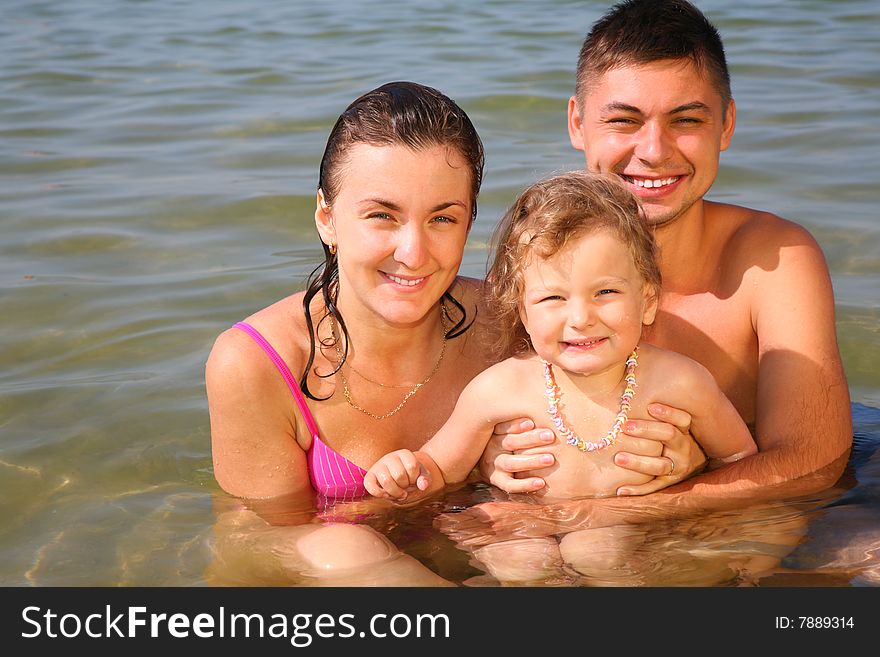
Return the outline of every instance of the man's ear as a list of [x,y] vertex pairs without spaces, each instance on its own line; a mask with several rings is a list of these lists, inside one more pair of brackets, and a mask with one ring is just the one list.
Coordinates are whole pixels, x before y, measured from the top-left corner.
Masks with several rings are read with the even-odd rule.
[[583,152],[584,148],[582,129],[582,119],[578,105],[577,97],[573,96],[569,99],[568,106],[568,131],[572,147]]
[[322,241],[329,246],[337,243],[334,223],[330,207],[325,201],[323,190],[318,189],[316,199],[315,224]]
[[725,115],[720,143],[720,150],[723,151],[729,147],[735,130],[736,118],[736,106],[734,100],[730,98]]

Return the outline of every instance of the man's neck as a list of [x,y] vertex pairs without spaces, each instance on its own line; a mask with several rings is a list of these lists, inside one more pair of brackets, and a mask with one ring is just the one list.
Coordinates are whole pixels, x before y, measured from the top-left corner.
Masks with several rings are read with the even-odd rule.
[[707,204],[703,201],[699,201],[689,208],[687,212],[673,221],[658,227],[655,236],[660,247],[660,265],[664,292],[686,294],[704,286],[706,274],[715,270],[715,266],[708,267],[710,262],[715,256],[709,245],[706,222]]

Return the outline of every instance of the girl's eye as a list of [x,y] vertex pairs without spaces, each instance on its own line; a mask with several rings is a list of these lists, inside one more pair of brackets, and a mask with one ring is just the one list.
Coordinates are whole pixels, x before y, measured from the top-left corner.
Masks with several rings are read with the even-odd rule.
[[563,297],[560,295],[551,295],[541,299],[541,302],[550,301],[554,301],[563,300]]
[[619,291],[615,289],[606,288],[606,289],[599,290],[598,295],[605,295],[618,293]]

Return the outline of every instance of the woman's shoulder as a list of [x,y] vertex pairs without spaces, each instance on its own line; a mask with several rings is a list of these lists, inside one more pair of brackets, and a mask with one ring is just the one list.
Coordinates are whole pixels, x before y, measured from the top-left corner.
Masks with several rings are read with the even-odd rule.
[[474,308],[479,311],[479,307],[483,302],[483,295],[484,281],[475,278],[458,276],[449,291],[451,295],[468,308]]
[[233,325],[221,332],[215,340],[207,361],[207,377],[211,377],[211,372],[222,371],[228,373],[233,370],[239,377],[258,376],[272,362],[259,354],[265,350],[255,339],[260,337],[279,354],[284,362],[295,371],[303,359],[303,344],[307,348],[308,338],[302,311],[302,293],[297,293],[276,302],[244,318],[242,322],[258,335],[251,334]]

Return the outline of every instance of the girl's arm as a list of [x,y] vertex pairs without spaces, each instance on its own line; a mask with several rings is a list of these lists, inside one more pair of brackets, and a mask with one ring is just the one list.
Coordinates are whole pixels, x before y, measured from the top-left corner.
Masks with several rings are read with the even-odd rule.
[[709,468],[732,462],[757,453],[758,448],[748,428],[732,403],[721,390],[714,378],[708,370],[697,362],[675,354],[684,366],[681,374],[673,373],[670,378],[678,383],[677,390],[681,398],[677,406],[674,400],[655,400],[687,411],[691,416],[690,432],[702,448],[709,460]]
[[477,464],[491,436],[496,423],[516,417],[514,408],[521,405],[516,403],[516,395],[507,391],[512,388],[507,383],[511,369],[505,361],[493,366],[476,376],[463,390],[450,417],[434,436],[422,446],[417,454],[424,453],[438,467],[446,484],[464,481]]
[[405,449],[397,450],[384,455],[371,466],[365,477],[365,488],[375,497],[411,502],[418,501],[442,488],[445,484],[463,482],[476,465],[496,423],[496,414],[502,411],[499,399],[506,399],[510,396],[499,395],[504,368],[496,366],[475,377],[461,393],[450,417],[432,438],[415,452]]

